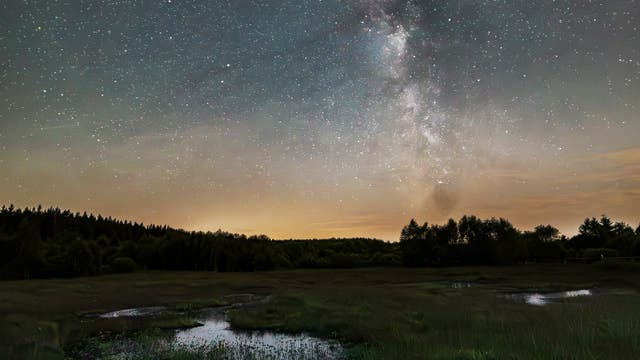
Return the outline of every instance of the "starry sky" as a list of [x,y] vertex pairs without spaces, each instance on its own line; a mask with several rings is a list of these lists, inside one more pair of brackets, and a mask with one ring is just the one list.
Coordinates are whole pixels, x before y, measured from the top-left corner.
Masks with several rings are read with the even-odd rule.
[[636,225],[640,219],[640,1],[634,0],[227,0],[3,0],[0,4],[0,203],[22,206],[53,206],[196,230],[223,230],[283,238],[367,236],[397,241],[402,226],[411,218],[434,223],[465,214],[506,217],[523,230],[547,222],[572,235],[585,217],[605,214]]

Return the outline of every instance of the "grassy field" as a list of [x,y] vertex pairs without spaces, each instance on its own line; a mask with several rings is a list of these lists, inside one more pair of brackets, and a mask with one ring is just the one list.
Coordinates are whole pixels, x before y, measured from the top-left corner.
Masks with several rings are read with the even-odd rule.
[[[235,294],[270,295],[269,301],[239,308],[230,312],[230,322],[235,327],[247,329],[269,329],[286,332],[305,331],[322,337],[338,339],[346,345],[348,358],[362,359],[640,359],[640,272],[618,267],[601,267],[594,265],[531,265],[516,267],[443,268],[427,269],[381,268],[338,270],[305,270],[251,273],[144,272],[87,278],[0,282],[0,353],[2,358],[55,359],[64,358],[63,349],[84,338],[109,331],[136,330],[185,324],[186,319],[159,319],[149,322],[121,320],[98,322],[81,314],[135,307],[163,305],[178,309],[221,305],[232,302]],[[548,292],[584,288],[594,289],[594,296],[577,298],[543,306],[533,306],[507,298],[500,294],[524,291]]]

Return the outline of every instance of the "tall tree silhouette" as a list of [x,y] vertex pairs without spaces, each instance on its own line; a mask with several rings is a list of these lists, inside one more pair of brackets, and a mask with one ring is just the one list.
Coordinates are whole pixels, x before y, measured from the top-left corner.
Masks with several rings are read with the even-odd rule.
[[566,240],[552,225],[541,225],[529,232],[521,232],[504,218],[480,219],[472,215],[465,215],[457,222],[452,219],[442,225],[418,224],[414,218],[401,231],[399,244],[366,238],[342,239],[272,240],[265,236],[248,236],[220,231],[212,232],[190,232],[165,226],[149,225],[86,213],[82,214],[56,208],[43,209],[43,207],[18,209],[10,205],[0,207],[0,277],[16,279],[92,275],[139,269],[191,270],[204,271],[254,271],[289,268],[320,268],[370,266],[386,266],[501,265],[522,263],[526,261],[563,261],[568,257],[599,259],[603,256],[640,256],[640,226],[635,230],[623,222],[615,222],[607,217],[585,219],[576,236]]

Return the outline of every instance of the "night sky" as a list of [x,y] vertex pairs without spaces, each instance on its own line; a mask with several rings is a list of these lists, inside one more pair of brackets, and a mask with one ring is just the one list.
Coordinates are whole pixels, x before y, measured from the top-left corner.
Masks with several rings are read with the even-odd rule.
[[571,235],[586,216],[606,215],[638,225],[640,212],[640,0],[505,0],[393,1],[389,0],[133,1],[3,0],[0,4],[0,203],[21,206],[53,206],[196,230],[222,230],[279,237],[369,236],[397,241],[401,229],[412,217],[432,223],[467,214],[506,217],[523,229],[550,222]]

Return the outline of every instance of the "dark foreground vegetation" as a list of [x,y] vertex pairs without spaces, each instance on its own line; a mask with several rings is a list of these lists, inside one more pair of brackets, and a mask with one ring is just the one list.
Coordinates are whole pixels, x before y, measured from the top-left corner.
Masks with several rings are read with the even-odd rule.
[[[99,356],[74,356],[84,344],[103,352],[109,338],[117,336],[147,343],[174,323],[177,328],[185,322],[178,319],[152,318],[145,322],[136,318],[102,319],[83,315],[144,306],[164,306],[175,309],[222,305],[242,294],[251,294],[270,300],[256,305],[230,308],[227,320],[237,329],[261,329],[292,333],[305,332],[327,339],[336,339],[345,345],[345,359],[444,359],[467,360],[512,359],[640,359],[639,271],[593,264],[530,264],[521,266],[480,267],[315,269],[245,273],[139,271],[134,273],[67,279],[40,279],[0,282],[0,357],[4,359],[91,359]],[[522,292],[543,293],[591,288],[594,296],[560,299],[546,306],[536,306],[512,299],[504,295]],[[204,349],[196,353],[174,352],[115,358],[142,359],[218,359],[218,353]]]
[[413,220],[402,230],[399,244],[364,238],[315,240],[272,240],[265,236],[248,236],[220,231],[214,232],[189,232],[164,226],[146,225],[52,208],[17,209],[3,206],[0,211],[0,277],[8,279],[84,276],[133,271],[139,269],[186,270],[225,272],[304,268],[338,268],[378,266],[506,265],[530,262],[564,262],[568,260],[595,261],[603,258],[640,256],[640,226],[635,230],[627,224],[613,221],[605,216],[600,219],[587,219],[580,227],[578,235],[571,238],[560,236],[558,230],[549,225],[537,226],[534,231],[521,232],[505,219],[480,220],[474,216],[464,216],[459,221],[451,220],[445,225],[419,225]]

